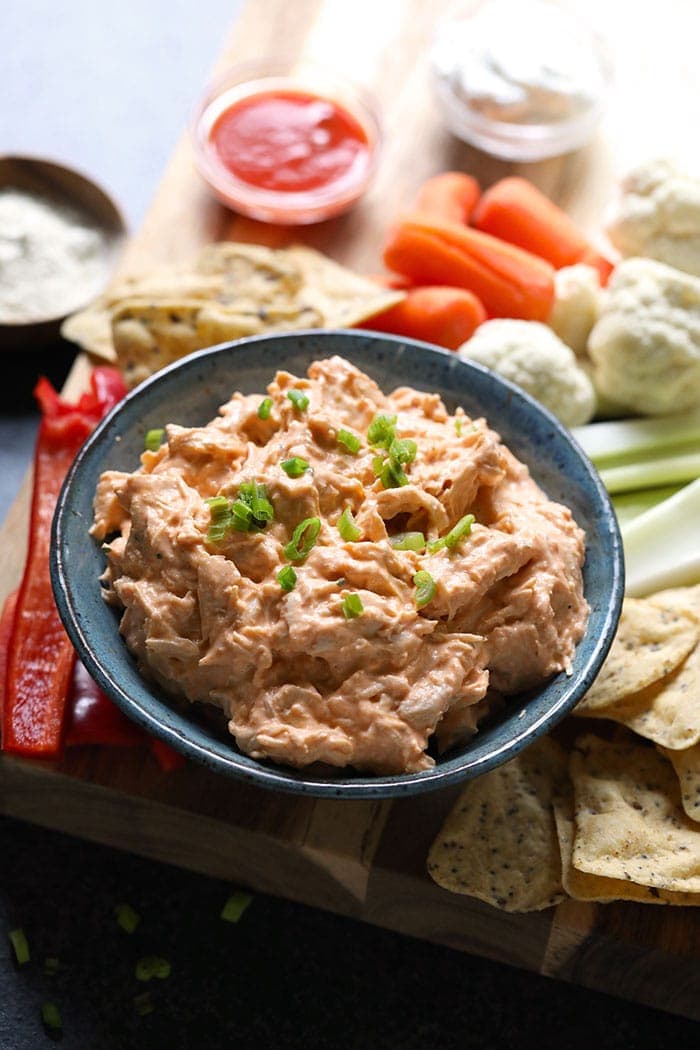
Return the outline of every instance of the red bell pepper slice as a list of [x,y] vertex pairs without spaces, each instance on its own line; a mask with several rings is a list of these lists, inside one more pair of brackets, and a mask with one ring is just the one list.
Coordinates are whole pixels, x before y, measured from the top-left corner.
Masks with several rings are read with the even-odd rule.
[[127,392],[118,370],[99,365],[91,374],[90,390],[75,403],[66,402],[43,376],[36,385],[35,394],[42,413],[35,448],[27,556],[10,629],[2,716],[2,750],[27,756],[47,758],[59,757],[63,747],[66,707],[76,656],[56,609],[49,573],[49,554],[52,519],[62,483],[79,449],[100,419]]
[[148,745],[148,735],[121,711],[100,688],[91,676],[80,659],[76,659],[73,674],[69,699],[65,743],[67,747],[84,745],[125,746]]
[[9,650],[9,643],[14,617],[18,594],[16,589],[6,597],[0,616],[0,719],[2,714]]

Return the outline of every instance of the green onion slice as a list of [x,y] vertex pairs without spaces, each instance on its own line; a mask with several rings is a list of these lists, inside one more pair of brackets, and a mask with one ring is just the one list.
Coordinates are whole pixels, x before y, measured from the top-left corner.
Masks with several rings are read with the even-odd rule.
[[407,485],[409,481],[401,465],[388,458],[384,463],[381,472],[379,476],[384,489],[400,487]]
[[368,441],[371,445],[383,447],[388,449],[394,439],[397,420],[397,416],[384,413],[381,413],[376,415],[370,424],[367,433],[367,437]]
[[267,420],[270,416],[273,404],[273,401],[271,397],[265,397],[258,406],[257,413],[258,418],[262,420]]
[[305,392],[296,389],[292,389],[287,392],[287,397],[293,404],[296,410],[302,412],[308,408],[309,404],[309,397]]
[[337,527],[342,539],[347,542],[353,542],[359,540],[362,535],[362,530],[356,523],[350,508],[346,507],[343,511],[337,523]]
[[160,448],[165,432],[165,430],[161,428],[155,428],[147,431],[144,441],[144,446],[146,450],[155,452]]
[[418,607],[422,607],[431,601],[435,595],[436,589],[436,584],[431,574],[424,570],[420,570],[413,575],[413,582],[416,587],[415,602]]
[[137,980],[144,981],[148,981],[153,978],[164,979],[170,976],[171,970],[171,966],[169,961],[161,956],[153,955],[148,955],[140,958],[137,962],[135,968],[135,976]]
[[462,435],[463,421],[462,417],[455,417],[454,422],[455,428],[457,435],[461,437]]
[[119,926],[126,932],[130,934],[134,932],[140,922],[140,916],[130,904],[126,903],[120,903],[115,908],[116,918]]
[[291,478],[297,478],[303,475],[306,471],[310,470],[310,464],[304,459],[300,457],[293,457],[289,459],[282,461],[280,465],[286,474]]
[[44,960],[43,972],[47,976],[53,976],[60,970],[60,961],[58,957],[52,956],[47,956]]
[[461,518],[445,536],[429,542],[427,546],[428,553],[434,553],[442,548],[453,549],[463,537],[469,535],[472,526],[475,520],[474,515],[468,514]]
[[389,458],[393,463],[401,465],[410,464],[415,459],[417,452],[417,445],[415,441],[409,438],[394,438],[389,447]]
[[309,517],[298,524],[293,531],[292,538],[284,549],[285,556],[291,561],[301,561],[305,559],[317,542],[321,527],[321,520],[317,517]]
[[44,1025],[51,1030],[57,1030],[62,1029],[62,1021],[60,1011],[54,1002],[44,1002],[41,1007],[41,1014]]
[[253,898],[251,894],[243,891],[236,891],[229,896],[224,904],[220,916],[222,920],[233,923],[237,923],[245,911],[251,903]]
[[154,1008],[152,999],[149,991],[146,991],[133,997],[133,1003],[135,1012],[140,1016],[145,1016],[153,1012]]
[[342,604],[342,610],[343,614],[346,619],[351,619],[359,617],[364,611],[363,605],[359,595],[355,593],[351,593],[344,596]]
[[390,543],[393,548],[397,550],[410,550],[418,552],[422,552],[426,546],[425,535],[419,531],[401,533],[397,534],[390,538]]
[[337,441],[345,447],[350,452],[356,455],[359,451],[361,447],[361,441],[355,434],[345,429],[339,429],[337,436]]
[[292,591],[296,585],[297,577],[295,570],[290,564],[282,568],[277,574],[277,579],[283,591],[288,592]]
[[8,936],[12,944],[17,964],[20,966],[25,965],[30,959],[30,952],[28,943],[25,932],[22,928],[16,928],[8,931]]

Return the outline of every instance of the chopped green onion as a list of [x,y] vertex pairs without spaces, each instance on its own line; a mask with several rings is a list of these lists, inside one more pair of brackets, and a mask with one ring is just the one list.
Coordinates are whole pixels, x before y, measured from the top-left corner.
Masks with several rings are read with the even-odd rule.
[[306,471],[310,470],[310,464],[304,459],[300,457],[294,457],[281,462],[280,466],[290,478],[297,478],[303,475]]
[[431,601],[435,595],[436,589],[436,584],[431,574],[424,570],[420,570],[413,575],[413,582],[416,587],[415,601],[418,607],[422,607]]
[[252,901],[252,895],[246,892],[240,891],[236,891],[229,896],[224,904],[220,916],[222,920],[233,923],[237,923]]
[[389,448],[395,436],[395,428],[398,416],[381,413],[376,415],[370,424],[367,433],[367,437],[368,441],[371,445]]
[[453,549],[463,537],[469,535],[472,526],[475,520],[474,515],[468,514],[460,519],[446,535],[428,543],[427,548],[428,553],[434,553],[441,548]]
[[355,593],[345,595],[342,604],[342,608],[343,614],[346,619],[351,619],[359,617],[363,613],[364,609],[362,602],[359,595]]
[[266,420],[270,417],[273,401],[271,397],[265,397],[258,406],[257,413],[258,418],[262,420]]
[[288,592],[292,591],[296,585],[297,579],[296,573],[293,567],[289,565],[282,568],[277,574],[277,579],[283,591]]
[[154,1008],[151,996],[150,991],[146,991],[133,997],[133,1003],[135,1012],[140,1016],[145,1016],[153,1012]]
[[420,552],[424,550],[426,545],[424,534],[420,531],[397,534],[390,538],[390,544],[396,550],[410,550]]
[[309,405],[309,398],[307,394],[300,390],[292,389],[287,392],[287,396],[297,410],[301,412],[306,410]]
[[44,1002],[41,1007],[41,1014],[43,1023],[48,1029],[55,1030],[63,1029],[60,1011],[54,1002]]
[[337,436],[337,441],[344,446],[347,450],[353,454],[357,454],[361,447],[361,441],[355,434],[345,429],[339,429]]
[[454,548],[462,538],[470,534],[472,525],[474,524],[475,518],[473,514],[467,514],[462,517],[445,536],[445,544],[448,549]]
[[379,476],[382,484],[385,489],[400,487],[407,485],[409,482],[407,477],[400,464],[393,462],[390,458],[383,461],[381,470]]
[[60,961],[58,957],[48,956],[44,959],[44,964],[43,968],[45,976],[53,976],[60,970]]
[[28,942],[23,928],[16,928],[8,932],[8,936],[12,944],[17,964],[21,966],[29,962],[30,958],[30,952]]
[[155,428],[147,431],[144,441],[144,446],[146,450],[155,452],[160,448],[165,432],[163,428]]
[[389,447],[389,457],[394,464],[404,465],[413,462],[417,453],[417,445],[414,440],[407,438],[402,439],[394,438]]
[[285,556],[291,561],[301,561],[306,558],[316,543],[321,527],[321,520],[317,517],[309,517],[298,524],[293,531],[292,538],[284,549]]
[[362,530],[356,523],[350,508],[346,507],[342,513],[337,523],[337,527],[342,539],[348,542],[353,542],[359,540],[362,535]]
[[125,903],[121,903],[116,906],[115,912],[118,924],[124,931],[130,934],[134,932],[140,922],[140,916],[131,905]]
[[135,976],[137,980],[144,981],[148,981],[153,978],[164,979],[170,976],[171,970],[171,966],[169,961],[162,957],[154,955],[148,955],[140,958],[137,962],[135,968]]
[[463,420],[462,417],[455,417],[454,422],[455,428],[457,435],[461,437],[462,435]]
[[206,499],[210,509],[211,521],[207,536],[209,542],[218,542],[231,530],[242,532],[264,529],[267,523],[274,519],[274,509],[267,496],[266,486],[254,481],[242,482],[239,488],[238,497],[232,501],[223,496],[217,496]]

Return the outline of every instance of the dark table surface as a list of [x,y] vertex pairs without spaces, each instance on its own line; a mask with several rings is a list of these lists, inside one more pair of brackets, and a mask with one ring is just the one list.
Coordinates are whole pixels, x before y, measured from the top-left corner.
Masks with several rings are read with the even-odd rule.
[[[238,924],[222,922],[219,912],[231,889],[228,884],[0,817],[0,921],[6,946],[0,952],[0,1050],[34,1050],[51,1042],[39,1019],[42,1002],[54,1001],[61,1009],[65,1050],[102,1050],[255,1048],[397,1050],[509,1047],[593,1047],[603,1050],[667,1047],[680,1050],[700,1047],[700,1028],[690,1021],[258,893]],[[235,0],[125,0],[109,7],[90,0],[4,0],[0,5],[0,38],[5,44],[0,82],[0,147],[8,152],[39,154],[75,165],[99,180],[115,195],[132,230],[140,223],[169,155],[240,3]],[[0,384],[0,518],[2,522],[30,463],[37,421],[32,389],[39,373],[61,386],[73,360],[74,348],[58,343],[4,358],[13,380]],[[172,966],[169,978],[142,985],[134,976],[135,960],[150,953],[165,956]],[[32,961],[17,969],[6,932],[21,926],[28,936]],[[125,900],[143,917],[131,936],[115,923],[114,907]],[[141,1017],[133,999],[148,990],[154,1011]],[[52,977],[44,973],[43,959],[58,956],[61,968]]]

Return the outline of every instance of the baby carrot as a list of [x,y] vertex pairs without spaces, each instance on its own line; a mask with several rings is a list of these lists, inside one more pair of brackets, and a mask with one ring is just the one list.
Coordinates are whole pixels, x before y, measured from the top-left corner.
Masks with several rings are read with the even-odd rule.
[[466,288],[480,299],[489,316],[544,321],[549,315],[554,297],[554,268],[544,260],[511,244],[464,225],[433,220],[423,214],[417,213],[406,217],[390,230],[384,246],[383,260],[387,268],[408,276],[418,285],[438,284]]
[[594,248],[589,248],[582,256],[579,262],[590,266],[598,271],[602,288],[606,286],[614,268],[614,263]]
[[516,245],[545,259],[557,269],[580,261],[582,256],[590,247],[588,239],[569,216],[530,181],[518,176],[510,176],[497,181],[482,194],[471,221],[477,229]]
[[480,198],[481,190],[480,185],[474,177],[459,171],[446,171],[438,174],[426,180],[420,188],[414,202],[415,209],[438,218],[454,222],[468,223]]
[[446,349],[455,350],[473,334],[476,329],[486,318],[486,311],[478,298],[466,289],[446,286],[423,286],[408,290],[404,299],[388,309],[362,322],[361,327],[436,344]]

